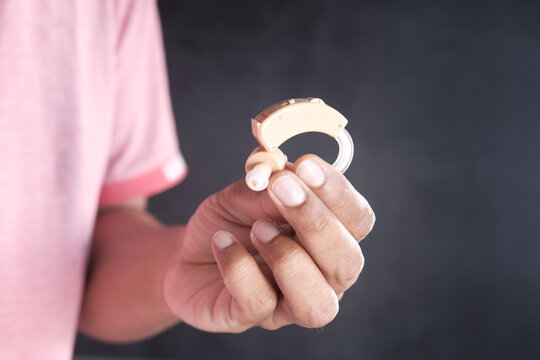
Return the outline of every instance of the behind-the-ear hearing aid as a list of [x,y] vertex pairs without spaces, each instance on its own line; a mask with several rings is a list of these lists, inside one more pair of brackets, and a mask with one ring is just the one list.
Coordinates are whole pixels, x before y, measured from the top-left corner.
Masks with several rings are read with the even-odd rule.
[[324,133],[336,139],[339,145],[339,152],[333,166],[343,173],[347,170],[352,160],[354,149],[353,143],[349,133],[345,129],[347,122],[346,118],[336,110],[324,103],[320,98],[296,98],[276,103],[263,111],[252,120],[252,132],[260,146],[253,151],[246,161],[246,182],[249,188],[256,191],[263,191],[268,185],[269,179],[272,173],[285,169],[287,165],[287,156],[278,148],[282,143],[295,136],[303,133],[312,132]]

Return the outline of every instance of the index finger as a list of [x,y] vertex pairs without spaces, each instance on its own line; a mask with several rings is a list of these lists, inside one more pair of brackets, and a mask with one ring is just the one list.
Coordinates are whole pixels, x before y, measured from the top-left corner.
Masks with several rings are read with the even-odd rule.
[[346,178],[343,174],[320,158],[314,155],[304,155],[296,161],[293,170],[304,182],[322,201],[328,208],[343,224],[358,242],[367,236],[374,226],[375,220],[375,215],[369,203],[353,186]]

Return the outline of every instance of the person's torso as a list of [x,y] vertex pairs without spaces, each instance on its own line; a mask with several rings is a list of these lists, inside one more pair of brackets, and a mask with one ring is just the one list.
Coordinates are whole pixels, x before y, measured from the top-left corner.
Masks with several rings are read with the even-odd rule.
[[15,358],[26,359],[37,353],[48,354],[55,359],[70,359],[75,334],[86,263],[101,185],[105,174],[112,130],[114,58],[111,54],[114,47],[111,1],[0,1],[0,305],[0,354],[8,354]]

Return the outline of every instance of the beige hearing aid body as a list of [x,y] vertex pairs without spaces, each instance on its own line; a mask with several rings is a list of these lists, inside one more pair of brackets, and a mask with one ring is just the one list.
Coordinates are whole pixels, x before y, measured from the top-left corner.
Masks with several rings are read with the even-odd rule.
[[351,137],[345,129],[348,120],[336,110],[324,103],[320,98],[298,98],[279,102],[262,111],[259,115],[252,120],[252,133],[261,146],[255,149],[246,161],[246,183],[252,190],[259,191],[266,189],[271,174],[284,169],[287,164],[287,157],[278,147],[287,140],[299,134],[310,132],[317,132],[324,133],[336,139],[340,147],[338,157],[333,165],[344,173],[352,161],[353,151],[353,145]]

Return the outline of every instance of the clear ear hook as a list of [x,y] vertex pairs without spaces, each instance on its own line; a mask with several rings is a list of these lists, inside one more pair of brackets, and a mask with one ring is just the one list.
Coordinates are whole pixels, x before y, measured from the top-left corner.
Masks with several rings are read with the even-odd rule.
[[335,138],[338,143],[339,147],[339,152],[337,157],[335,161],[332,166],[339,170],[341,173],[345,173],[349,167],[352,161],[354,153],[354,145],[351,137],[349,133],[346,129],[342,129],[337,138]]
[[274,172],[282,170],[286,167],[288,157],[278,148],[281,144],[292,137],[302,133],[311,132],[319,132],[324,133],[335,138],[339,146],[339,152],[333,166],[343,174],[351,164],[354,153],[354,146],[351,136],[345,128],[347,121],[343,115],[317,98],[299,98],[283,101],[275,104],[261,112],[256,118],[252,119],[252,131],[261,146],[253,151],[246,161],[246,174],[245,181],[249,188],[255,191],[263,191],[268,185],[270,176]]

